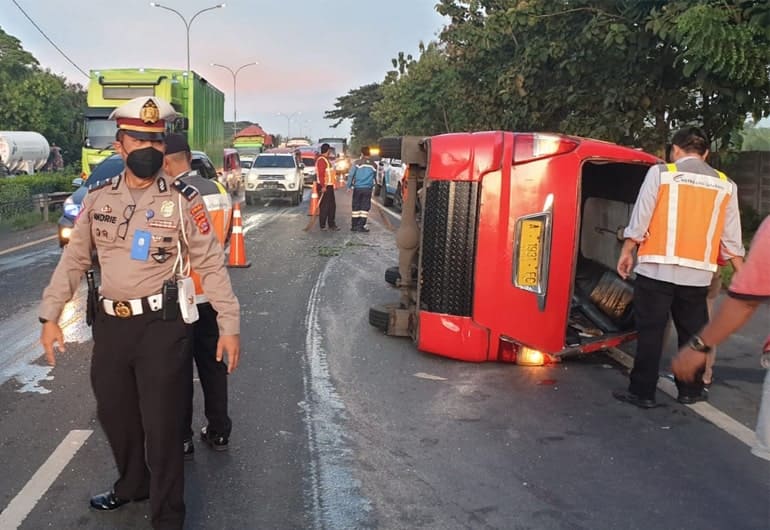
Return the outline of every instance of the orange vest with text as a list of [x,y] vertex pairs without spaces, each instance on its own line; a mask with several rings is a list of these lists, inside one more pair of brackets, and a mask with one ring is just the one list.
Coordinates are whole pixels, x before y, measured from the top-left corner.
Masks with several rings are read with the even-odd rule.
[[667,164],[665,171],[661,172],[659,191],[646,238],[639,246],[638,261],[644,263],[673,264],[708,271],[716,271],[727,205],[733,192],[733,186],[724,173],[717,171],[719,177],[703,174],[679,171],[675,164]]

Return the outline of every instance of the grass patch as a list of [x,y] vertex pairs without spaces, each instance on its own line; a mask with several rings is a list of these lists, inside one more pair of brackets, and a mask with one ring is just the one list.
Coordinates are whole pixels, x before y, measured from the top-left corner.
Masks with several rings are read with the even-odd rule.
[[318,249],[319,256],[326,257],[332,257],[341,255],[342,248],[340,247],[320,246]]
[[[4,218],[0,222],[0,231],[6,232],[22,230],[34,227],[46,223],[42,220],[40,212],[28,212]],[[49,217],[49,224],[54,224],[58,222],[58,215]]]

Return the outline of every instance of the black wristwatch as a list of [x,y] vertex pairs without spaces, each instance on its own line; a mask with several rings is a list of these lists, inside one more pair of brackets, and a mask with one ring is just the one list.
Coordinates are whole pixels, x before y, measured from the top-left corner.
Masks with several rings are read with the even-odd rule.
[[48,322],[48,320],[42,317],[39,317],[39,322],[42,324],[44,324]]
[[705,343],[700,336],[696,335],[691,338],[688,346],[693,350],[707,354],[711,352],[713,348]]

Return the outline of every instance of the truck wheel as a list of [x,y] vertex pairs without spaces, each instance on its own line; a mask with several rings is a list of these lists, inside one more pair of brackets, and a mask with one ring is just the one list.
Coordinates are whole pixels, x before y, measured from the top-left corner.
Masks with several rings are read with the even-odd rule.
[[393,205],[393,196],[389,196],[386,190],[383,187],[382,199],[383,205],[388,207]]
[[389,323],[389,313],[387,309],[381,306],[375,306],[370,308],[369,313],[369,323],[376,328],[384,332],[387,332]]
[[393,203],[395,208],[401,213],[403,209],[403,195],[401,186],[399,185],[393,197]]
[[402,138],[400,137],[384,137],[379,140],[380,156],[383,158],[390,158],[401,159],[401,150]]
[[398,266],[394,266],[386,269],[385,274],[385,281],[393,286],[397,286],[400,279],[400,272]]
[[253,198],[249,195],[247,194],[245,197],[245,201],[247,205],[253,205]]

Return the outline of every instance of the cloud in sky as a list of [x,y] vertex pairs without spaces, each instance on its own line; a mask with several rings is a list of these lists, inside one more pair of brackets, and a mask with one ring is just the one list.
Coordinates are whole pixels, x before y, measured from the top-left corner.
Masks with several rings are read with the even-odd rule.
[[[210,66],[215,62],[236,69],[247,62],[258,61],[259,65],[242,69],[237,78],[237,119],[259,122],[267,131],[287,134],[287,118],[276,114],[300,113],[291,119],[291,134],[310,133],[313,137],[348,135],[349,124],[331,130],[331,121],[323,119],[323,112],[332,108],[336,98],[364,84],[381,81],[391,67],[390,60],[402,51],[416,55],[419,42],[433,41],[446,21],[434,10],[435,0],[294,0],[290,2],[259,0],[226,0],[226,8],[201,13],[190,26],[190,51],[191,67],[225,93],[225,119],[232,119],[233,76],[224,69]],[[186,68],[186,28],[181,18],[170,11],[152,7],[145,0],[16,0],[49,37],[83,70],[129,67]],[[24,48],[35,56],[42,66],[73,81],[85,84],[87,79],[48,43],[10,0],[0,0],[0,28],[20,40]],[[215,5],[218,0],[164,0],[158,3],[177,10],[188,19],[199,10]]]

